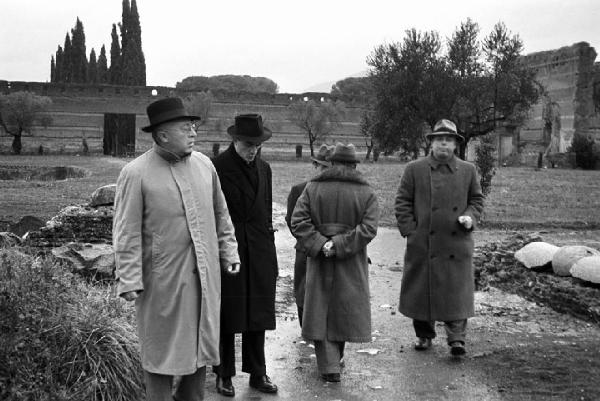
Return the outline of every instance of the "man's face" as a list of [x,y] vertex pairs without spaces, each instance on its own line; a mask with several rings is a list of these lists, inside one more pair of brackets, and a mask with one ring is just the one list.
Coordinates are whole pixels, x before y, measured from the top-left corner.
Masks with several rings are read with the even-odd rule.
[[162,147],[180,156],[184,156],[189,154],[193,151],[193,147],[197,134],[195,130],[195,124],[191,121],[177,121],[173,122],[165,123],[160,132],[161,144]]
[[254,143],[246,141],[234,140],[234,147],[238,155],[248,163],[252,162],[255,158],[259,150],[262,147],[262,143]]
[[457,146],[456,138],[452,135],[441,135],[437,136],[434,136],[432,140],[431,147],[432,153],[434,158],[441,160],[448,160],[452,157]]

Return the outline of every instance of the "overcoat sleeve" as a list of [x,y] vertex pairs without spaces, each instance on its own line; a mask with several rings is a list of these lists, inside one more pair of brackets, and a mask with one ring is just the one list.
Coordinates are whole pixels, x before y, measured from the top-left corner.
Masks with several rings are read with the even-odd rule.
[[417,226],[414,210],[415,183],[414,174],[414,169],[412,164],[408,164],[402,176],[401,181],[396,194],[394,209],[398,227],[402,236],[405,237],[415,230]]
[[235,263],[240,263],[240,261],[234,227],[229,214],[225,197],[222,191],[219,178],[215,168],[211,164],[213,183],[213,206],[215,218],[221,268],[225,269]]
[[471,217],[473,225],[468,231],[474,230],[476,226],[479,221],[484,205],[484,196],[481,189],[480,182],[475,166],[471,165],[470,173],[470,181],[468,197],[467,203],[467,207],[461,215],[469,216]]
[[379,212],[377,196],[373,192],[368,198],[364,214],[358,225],[347,231],[335,235],[330,239],[333,240],[336,258],[343,259],[352,256],[365,248],[372,239],[376,237],[379,217]]
[[136,291],[143,291],[142,270],[142,225],[144,205],[143,199],[141,174],[136,170],[125,167],[121,172],[117,181],[113,223],[113,244],[115,253],[117,288],[117,294],[120,296],[127,292]]
[[291,218],[297,201],[301,193],[299,186],[295,185],[294,187],[293,185],[287,198],[287,209],[285,219],[287,225],[291,232],[292,231],[291,222]]
[[308,256],[315,257],[319,254],[323,246],[329,239],[318,231],[312,220],[311,214],[309,188],[311,184],[310,182],[297,200],[291,219],[292,232],[295,237]]

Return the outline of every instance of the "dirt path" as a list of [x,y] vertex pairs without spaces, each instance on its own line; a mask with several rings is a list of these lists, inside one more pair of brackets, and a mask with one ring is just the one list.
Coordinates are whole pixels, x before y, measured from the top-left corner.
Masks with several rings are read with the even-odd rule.
[[[267,333],[267,371],[281,389],[276,396],[265,395],[247,388],[248,375],[240,372],[234,379],[238,399],[243,400],[448,400],[596,400],[600,398],[600,328],[531,303],[519,297],[496,290],[476,293],[476,317],[469,320],[468,353],[464,359],[456,360],[450,357],[442,326],[437,327],[439,335],[430,351],[418,352],[412,349],[414,338],[411,321],[397,312],[403,254],[405,242],[395,230],[382,228],[369,248],[369,254],[373,262],[370,275],[373,334],[373,342],[366,344],[348,344],[346,361],[341,384],[326,384],[318,378],[313,347],[301,339],[291,292],[294,241],[284,224],[279,222],[276,237],[281,277],[278,283],[278,329]],[[214,389],[214,375],[208,374],[206,400],[228,399],[218,395]],[[477,242],[501,239],[506,233],[491,231],[478,233]]]

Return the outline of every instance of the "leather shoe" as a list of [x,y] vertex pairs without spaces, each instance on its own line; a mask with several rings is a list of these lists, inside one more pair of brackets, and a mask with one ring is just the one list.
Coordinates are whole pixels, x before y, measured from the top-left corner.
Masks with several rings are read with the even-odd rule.
[[232,383],[231,377],[223,377],[217,376],[216,383],[216,388],[218,393],[225,396],[230,397],[234,397],[235,395],[235,391],[234,387]]
[[451,349],[450,350],[453,356],[461,356],[463,355],[467,352],[463,343],[458,341],[457,341],[450,343],[450,345]]
[[266,393],[275,393],[278,391],[278,387],[271,382],[270,378],[266,375],[259,376],[255,376],[251,375],[249,382],[250,387],[257,389],[259,391]]
[[340,373],[323,373],[325,374],[321,374],[321,378],[324,380],[328,382],[339,382],[341,381],[341,377]]
[[428,338],[419,337],[417,341],[414,345],[415,350],[420,350],[420,351],[429,349],[430,348],[432,344],[432,339]]

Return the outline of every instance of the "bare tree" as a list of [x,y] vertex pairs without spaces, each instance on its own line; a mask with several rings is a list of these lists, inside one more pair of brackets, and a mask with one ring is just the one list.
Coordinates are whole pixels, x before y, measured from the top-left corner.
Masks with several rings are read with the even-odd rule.
[[13,136],[12,149],[15,154],[20,154],[22,149],[22,143],[21,139],[24,133],[30,133],[33,126],[37,123],[45,127],[49,125],[52,120],[50,116],[45,114],[52,102],[50,98],[45,96],[39,96],[27,91],[19,91],[6,95],[0,95],[0,125],[7,134]]

